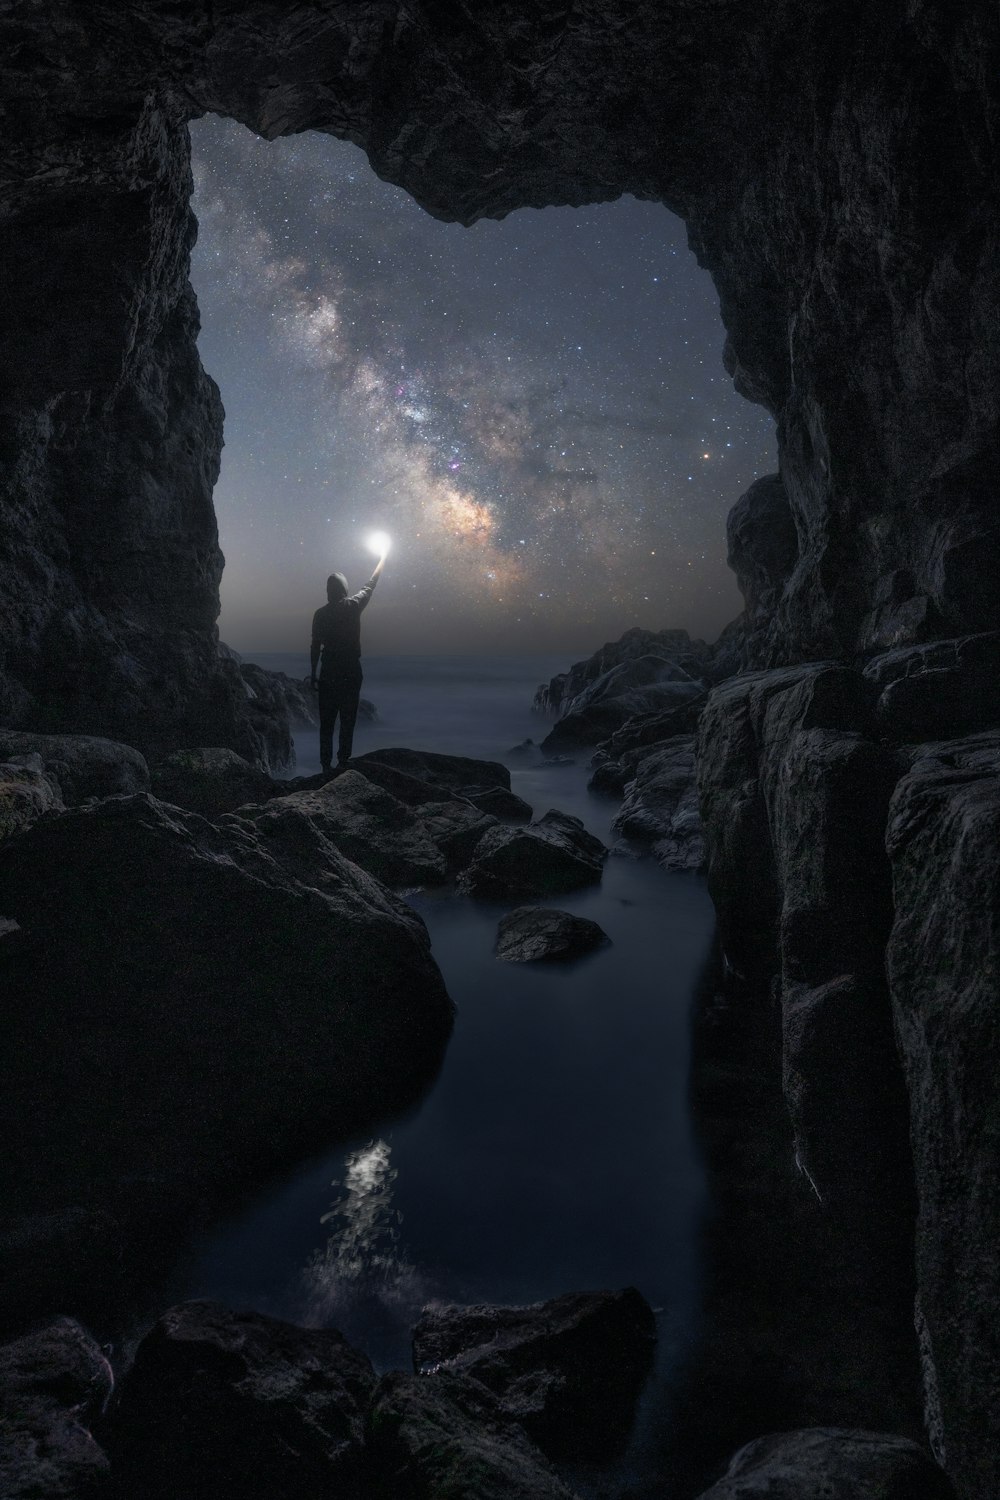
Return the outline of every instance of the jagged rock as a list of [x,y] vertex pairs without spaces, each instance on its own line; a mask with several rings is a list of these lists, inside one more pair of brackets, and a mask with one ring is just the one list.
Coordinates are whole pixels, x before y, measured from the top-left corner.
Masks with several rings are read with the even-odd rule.
[[688,676],[699,677],[707,662],[709,653],[703,642],[691,640],[685,630],[667,630],[656,632],[633,626],[616,641],[606,643],[584,661],[576,663],[565,673],[559,674],[537,689],[532,706],[537,713],[561,715],[570,711],[577,699],[612,670],[643,657],[651,658],[678,665]]
[[457,797],[447,802],[424,802],[419,807],[419,825],[444,857],[449,871],[453,873],[464,868],[470,861],[483,835],[496,825],[496,819],[465,800]]
[[42,760],[36,753],[0,761],[0,841],[29,826],[47,813],[65,810],[58,782],[45,772]]
[[899,740],[920,741],[954,737],[1000,726],[1000,632],[900,648],[874,658],[865,665],[864,675],[877,689],[876,721],[881,732]]
[[309,712],[303,696],[285,674],[275,673],[251,663],[240,662],[239,669],[246,697],[244,715],[263,748],[263,765],[276,772],[293,765],[295,760],[291,731],[292,710]]
[[347,770],[317,788],[276,797],[262,805],[242,808],[237,821],[252,825],[273,855],[289,867],[289,860],[306,884],[313,878],[322,890],[329,872],[324,850],[331,846],[379,880],[393,886],[443,883],[447,874],[447,862],[414,811],[355,770]]
[[548,908],[520,907],[504,916],[499,923],[495,950],[496,957],[508,962],[565,961],[575,959],[609,943],[610,939],[596,922],[569,913]]
[[232,750],[217,747],[175,751],[151,769],[151,790],[156,797],[177,806],[209,816],[232,811],[246,803],[261,802],[271,795],[272,779],[257,766],[252,765]]
[[656,1333],[653,1311],[638,1291],[632,1288],[616,1292],[573,1293],[529,1306],[511,1307],[484,1305],[425,1308],[413,1334],[414,1368],[437,1378],[442,1370],[472,1376],[497,1395],[504,1413],[522,1424],[529,1435],[551,1456],[606,1458],[626,1443],[637,1401],[652,1365]]
[[744,493],[729,513],[727,520],[728,563],[735,573],[745,604],[741,646],[743,658],[749,657],[757,664],[766,665],[767,647],[766,639],[781,596],[797,562],[799,551],[798,537],[785,486],[780,476],[776,474],[761,477]]
[[482,899],[496,900],[549,897],[599,881],[607,851],[600,841],[586,831],[580,819],[551,810],[526,827],[514,828],[501,826],[490,829],[477,844],[471,864],[459,876],[458,888]]
[[96,1342],[73,1319],[62,1317],[33,1333],[0,1347],[0,1491],[6,1500],[94,1500],[111,1494],[109,1459],[89,1430],[95,1418],[99,1416],[111,1392],[114,1380],[107,1360]]
[[182,1303],[163,1314],[138,1346],[133,1364],[121,1381],[109,1434],[112,1443],[116,1478],[129,1492],[156,1500],[175,1500],[179,1496],[214,1496],[221,1500],[280,1500],[317,1500],[333,1494],[359,1500],[367,1495],[362,1450],[364,1412],[376,1382],[370,1361],[333,1329],[305,1329],[253,1312],[238,1313],[211,1301]]
[[905,1495],[908,1500],[954,1500],[954,1492],[945,1474],[916,1442],[890,1434],[830,1428],[819,1428],[775,1434],[755,1440],[735,1454],[725,1477],[703,1494],[699,1500],[820,1500],[894,1500]]
[[996,976],[1000,968],[1000,733],[923,747],[894,792],[886,841],[892,865],[895,915],[886,957],[897,1034],[910,1103],[910,1130],[919,1203],[916,1257],[929,1428],[935,1432],[959,1494],[990,1494],[996,1487],[1000,1454],[1000,1413],[991,1395],[1000,1380],[1000,1344],[993,1310],[1000,1273],[1000,1119],[996,1105],[995,1066],[1000,1047]]
[[559,721],[542,742],[541,747],[546,754],[603,740],[636,715],[681,709],[702,702],[706,683],[700,678],[694,678],[674,661],[651,654],[626,660],[613,667],[565,703]]
[[57,781],[66,806],[75,806],[91,797],[104,797],[147,791],[150,785],[149,771],[145,758],[131,746],[95,736],[81,735],[43,735],[22,731],[0,730],[0,758],[38,754],[46,773]]
[[[7,1213],[26,1216],[68,1205],[103,1207],[141,1229],[148,1217],[163,1237],[184,1232],[185,1217],[204,1196],[229,1194],[335,1129],[353,1131],[419,1093],[438,1064],[451,1026],[451,1008],[422,923],[405,904],[326,844],[324,867],[304,877],[301,857],[272,851],[254,827],[227,815],[216,824],[143,795],[110,799],[37,824],[9,844],[11,857],[0,865],[0,905],[24,930],[2,944],[6,1046],[0,1066],[0,1129],[10,1145],[0,1169]],[[17,1287],[7,1281],[4,1296],[17,1299]]]
[[380,1380],[368,1417],[367,1430],[376,1483],[375,1493],[386,1500],[459,1500],[575,1500],[570,1491],[517,1423],[509,1420],[497,1398],[477,1381],[448,1371],[430,1378],[393,1372]]
[[647,846],[665,868],[677,870],[697,870],[703,867],[705,855],[697,789],[693,736],[681,736],[660,745],[650,745],[627,753],[620,764],[624,775],[624,801],[612,824],[613,830],[626,838]]

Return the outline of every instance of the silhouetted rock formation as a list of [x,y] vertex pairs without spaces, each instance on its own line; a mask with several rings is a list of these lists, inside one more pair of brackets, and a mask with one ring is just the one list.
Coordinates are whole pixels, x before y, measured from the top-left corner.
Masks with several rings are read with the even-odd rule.
[[90,1431],[112,1392],[113,1378],[109,1363],[93,1338],[74,1320],[62,1317],[12,1343],[0,1346],[0,1491],[7,1500],[92,1500],[111,1495],[109,1459]]
[[304,1329],[253,1312],[237,1313],[214,1302],[194,1301],[167,1310],[140,1343],[133,1363],[120,1384],[109,1429],[116,1481],[123,1489],[153,1500],[175,1500],[179,1496],[217,1496],[219,1500],[246,1500],[259,1496],[319,1496],[328,1494],[366,1500],[362,1425],[377,1378],[369,1360],[333,1329]]
[[[1,336],[9,351],[0,385],[0,717],[15,728],[113,735],[156,758],[180,746],[223,745],[262,765],[277,745],[255,716],[238,664],[218,653],[215,622],[222,562],[211,501],[221,442],[222,404],[196,353],[198,314],[187,278],[192,233],[187,120],[210,109],[271,136],[314,127],[362,144],[376,169],[441,217],[468,222],[526,205],[592,202],[631,192],[677,209],[719,292],[728,368],[741,392],[773,411],[796,554],[776,486],[755,490],[734,519],[731,541],[747,594],[747,616],[718,643],[724,670],[829,662],[1000,630],[1000,539],[995,502],[1000,401],[1000,238],[996,204],[1000,28],[995,7],[917,0],[912,4],[825,6],[611,0],[588,6],[299,5],[266,0],[206,10],[147,0],[87,7],[60,0],[19,10],[0,55],[4,124]],[[830,665],[719,690],[699,731],[710,877],[734,963],[768,967],[779,946],[788,1021],[786,1060],[803,1156],[850,1197],[838,1151],[820,1140],[822,1068],[836,1054],[847,1068],[831,1133],[872,1111],[889,1143],[898,1072],[878,958],[892,922],[894,973],[908,972],[903,937],[925,955],[939,986],[914,973],[905,1020],[918,1182],[932,1204],[945,1189],[934,1140],[950,1137],[965,1089],[977,1118],[975,1055],[995,1074],[998,1057],[981,984],[994,939],[980,911],[995,907],[989,747],[974,772],[963,750],[908,801],[926,820],[892,821],[896,908],[875,846],[900,742],[994,728],[986,654],[957,643],[952,653],[869,664],[867,675]],[[970,1223],[998,1160],[991,1129],[956,1141],[974,1156],[953,1174],[947,1224],[919,1236],[923,1341],[940,1445],[969,1500],[997,1492],[1000,1449],[988,1396],[1000,1386],[1000,1352],[971,1309],[997,1303],[994,1261],[971,1262],[960,1308],[947,1300],[942,1255],[954,1226]],[[876,895],[865,903],[835,822],[855,833]],[[100,812],[41,822],[21,837],[42,842]],[[60,975],[48,971],[34,985],[47,1007],[60,1003]],[[921,1034],[939,1023],[957,1082]],[[49,912],[41,875],[30,897]]]
[[916,1443],[890,1434],[826,1428],[776,1434],[754,1441],[735,1455],[724,1479],[703,1494],[699,1500],[813,1500],[821,1494],[825,1500],[894,1500],[903,1494],[916,1500],[954,1500],[954,1492],[944,1473]]
[[154,765],[151,774],[151,790],[159,800],[208,816],[232,811],[246,803],[263,800],[271,794],[272,779],[257,766],[252,765],[234,751],[217,747],[175,751]]
[[67,806],[76,806],[88,799],[146,791],[150,785],[149,769],[143,756],[129,745],[95,736],[69,734],[51,736],[0,729],[0,756],[38,754],[48,776],[58,782],[62,797]]
[[549,1456],[576,1459],[606,1458],[623,1447],[629,1435],[638,1398],[651,1369],[656,1338],[655,1319],[647,1302],[633,1287],[617,1292],[574,1293],[528,1306],[446,1306],[425,1309],[413,1335],[414,1368],[436,1379],[444,1372],[469,1375],[498,1395],[503,1413],[520,1424]]
[[[335,1130],[351,1132],[418,1097],[438,1065],[451,1028],[452,1009],[422,923],[406,905],[349,861],[314,826],[308,848],[286,850],[247,821],[226,815],[214,823],[141,794],[110,799],[39,822],[7,844],[0,874],[0,909],[22,928],[0,941],[5,1035],[0,1084],[0,1124],[8,1146],[1,1169],[5,1210],[22,1228],[10,1242],[23,1248],[4,1280],[3,1323],[30,1318],[24,1287],[34,1286],[44,1312],[57,1305],[77,1312],[83,1293],[74,1278],[58,1287],[37,1283],[46,1234],[30,1227],[72,1207],[106,1211],[121,1222],[120,1251],[134,1274],[149,1272],[201,1204],[226,1197]],[[105,1278],[106,1295],[122,1295],[112,1263]]]
[[496,957],[507,962],[564,962],[578,958],[610,943],[610,939],[598,923],[566,912],[548,908],[520,907],[504,916],[499,923],[495,951]]

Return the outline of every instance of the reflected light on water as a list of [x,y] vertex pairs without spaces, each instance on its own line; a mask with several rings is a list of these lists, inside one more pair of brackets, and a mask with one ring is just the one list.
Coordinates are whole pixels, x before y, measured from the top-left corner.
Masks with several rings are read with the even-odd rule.
[[375,1319],[384,1325],[410,1321],[410,1316],[426,1299],[427,1285],[400,1249],[402,1213],[393,1205],[393,1191],[399,1172],[391,1165],[391,1145],[381,1138],[346,1156],[344,1177],[330,1184],[340,1194],[319,1221],[329,1230],[325,1246],[313,1254],[302,1274],[306,1304],[305,1321],[313,1327],[334,1322],[346,1332],[355,1321]]

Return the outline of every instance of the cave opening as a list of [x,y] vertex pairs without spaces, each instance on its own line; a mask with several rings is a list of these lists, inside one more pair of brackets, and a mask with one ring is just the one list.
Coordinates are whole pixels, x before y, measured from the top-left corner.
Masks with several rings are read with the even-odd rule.
[[362,570],[364,529],[384,524],[399,541],[379,606],[368,618],[368,651],[478,651],[588,652],[631,627],[680,628],[712,641],[743,606],[725,559],[725,514],[754,480],[775,466],[773,419],[737,394],[722,367],[718,295],[687,247],[683,222],[659,204],[631,198],[577,209],[526,210],[464,228],[431,217],[403,190],[377,178],[356,146],[314,132],[269,143],[231,121],[208,117],[191,125],[199,237],[191,263],[203,324],[198,346],[206,369],[218,380],[227,414],[221,478],[214,493],[223,553],[221,636],[243,653],[303,651],[309,617],[327,569]]

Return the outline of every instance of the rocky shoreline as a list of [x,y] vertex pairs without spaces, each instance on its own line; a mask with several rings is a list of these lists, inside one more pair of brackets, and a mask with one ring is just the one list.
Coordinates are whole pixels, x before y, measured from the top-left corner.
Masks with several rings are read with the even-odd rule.
[[[450,1007],[419,920],[391,889],[442,884],[514,908],[499,926],[497,957],[530,962],[572,959],[603,940],[565,913],[521,905],[599,880],[607,850],[575,819],[551,809],[538,818],[513,792],[505,765],[400,749],[371,751],[340,775],[278,781],[229,749],[174,751],[149,768],[137,751],[107,740],[0,732],[0,811],[10,856],[0,877],[0,958],[17,1034],[2,1093],[5,1133],[25,1146],[6,1165],[5,1325],[10,1335],[64,1307],[67,1287],[79,1316],[105,1326],[111,1305],[134,1293],[138,1266],[153,1280],[177,1233],[238,1180],[271,1169],[300,1149],[301,1128],[345,1131],[413,1098],[433,1079],[450,1027]],[[891,946],[907,918],[884,851],[908,858],[912,797],[981,796],[1000,748],[983,723],[984,667],[996,645],[986,637],[874,659],[855,670],[838,663],[729,675],[682,632],[630,632],[538,696],[574,722],[524,754],[591,751],[593,792],[622,798],[614,826],[621,845],[679,871],[708,865],[729,976],[702,997],[701,1016],[723,1015],[724,1068],[703,1059],[694,1092],[730,1245],[720,1258],[707,1242],[713,1289],[703,1350],[676,1390],[693,1449],[712,1448],[704,1413],[725,1403],[732,1447],[753,1438],[709,1495],[803,1494],[813,1471],[837,1477],[847,1495],[888,1496],[902,1482],[933,1498],[951,1491],[922,1445],[918,1368],[940,1403],[955,1397],[912,1326],[914,1244],[922,1318],[964,1315],[931,1271],[939,1263],[933,1228],[916,1219],[904,1087],[920,1058],[897,1060],[883,958],[905,973],[911,945]],[[544,1458],[529,1407],[550,1385],[528,1362],[513,1407],[431,1314],[415,1333],[415,1369],[436,1375],[371,1377],[338,1428],[355,1433],[350,1461],[326,1449],[306,1487],[252,1489],[239,1463],[206,1437],[183,1481],[191,1494],[311,1493],[337,1478],[359,1495],[403,1494],[570,1495],[551,1462],[579,1461],[593,1435],[593,1418]],[[67,1496],[113,1494],[124,1480],[153,1495],[164,1460],[118,1430],[140,1376],[127,1373],[115,1402],[86,1400],[30,1406],[61,1438],[18,1437],[10,1494],[32,1494],[42,1453],[66,1446]],[[790,1307],[808,1307],[814,1275],[838,1286],[835,1315],[786,1327],[738,1303],[758,1214],[777,1211],[806,1276]],[[64,1345],[100,1365],[89,1333],[65,1318],[0,1349],[17,1374]],[[968,739],[917,746],[903,739],[947,674],[949,702],[968,702]],[[754,1425],[753,1366],[812,1361],[758,1410],[801,1430],[762,1444]],[[751,1078],[770,1088],[771,1125],[745,1130]],[[297,1382],[312,1365],[307,1332],[275,1324],[299,1354],[282,1356]],[[602,713],[585,721],[560,682],[579,680]],[[279,999],[280,1045],[252,1017]],[[738,1136],[728,1133],[733,1101],[711,1092],[719,1075],[737,1092]],[[244,1315],[209,1308],[210,1342]],[[733,1054],[739,1007],[749,1019],[749,1053]],[[185,1327],[204,1310],[187,1303],[158,1324]],[[657,680],[681,701],[635,703]],[[918,1190],[934,1191],[933,1165],[916,1155]],[[514,1311],[494,1308],[490,1348]],[[594,1386],[610,1411],[606,1361]],[[741,1153],[749,1140],[765,1153],[751,1166]],[[936,1438],[946,1418],[932,1406],[928,1429]],[[745,1293],[760,1301],[764,1267]],[[366,996],[381,996],[375,1029]],[[712,1365],[731,1366],[721,1391]]]

